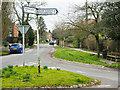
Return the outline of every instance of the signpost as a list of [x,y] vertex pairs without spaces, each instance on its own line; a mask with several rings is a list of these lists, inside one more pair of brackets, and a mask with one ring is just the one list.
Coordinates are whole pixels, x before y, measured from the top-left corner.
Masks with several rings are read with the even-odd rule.
[[23,9],[25,13],[27,13],[39,15],[55,15],[59,12],[58,11],[56,8],[36,8],[25,6],[24,5]]
[[18,27],[23,36],[23,66],[25,66],[24,53],[24,47],[25,37],[24,39],[25,34],[28,30],[30,27],[29,25],[19,25],[16,27]]
[[38,71],[40,74],[40,62],[39,49],[39,31],[38,28],[39,30],[38,23],[38,15],[42,15],[40,16],[45,15],[56,15],[58,12],[59,11],[55,8],[37,8],[25,6],[21,7],[23,8],[23,12],[31,14],[36,14],[37,18],[37,51],[38,65]]

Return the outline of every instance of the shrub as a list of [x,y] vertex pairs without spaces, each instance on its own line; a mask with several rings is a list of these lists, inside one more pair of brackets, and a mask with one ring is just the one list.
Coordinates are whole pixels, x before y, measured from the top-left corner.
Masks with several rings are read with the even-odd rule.
[[5,71],[7,71],[9,69],[6,67],[2,69]]
[[10,76],[10,73],[6,73],[5,76],[7,78],[11,77]]
[[94,56],[96,54],[90,54],[90,56]]
[[18,67],[18,65],[14,66],[17,67]]
[[10,72],[14,70],[11,68],[8,69]]
[[25,79],[29,79],[30,78],[30,74],[28,72],[27,74],[22,76],[24,80]]
[[43,66],[44,71],[45,70],[48,70],[48,66]]
[[2,74],[6,73],[4,72],[6,71],[2,70]]
[[28,68],[27,64],[25,67]]
[[2,44],[5,48],[6,47],[9,45],[9,42],[5,41],[3,41]]
[[61,68],[57,68],[58,72],[60,69]]
[[35,66],[33,65],[30,66],[31,68]]
[[8,68],[13,68],[13,65],[8,65]]
[[42,77],[39,75],[37,75],[37,77]]
[[11,74],[17,74],[17,72],[16,71],[12,71]]
[[73,40],[73,44],[74,48],[79,48],[80,46],[80,42],[78,38],[74,38]]
[[85,83],[83,82],[85,81],[83,81],[78,78],[79,79],[74,80],[77,82]]

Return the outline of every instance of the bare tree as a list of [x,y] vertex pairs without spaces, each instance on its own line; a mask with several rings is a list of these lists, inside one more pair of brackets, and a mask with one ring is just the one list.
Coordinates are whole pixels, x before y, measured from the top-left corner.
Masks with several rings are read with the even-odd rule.
[[2,14],[2,40],[3,40],[7,39],[5,38],[8,37],[9,33],[9,29],[12,21],[11,22],[10,16],[12,11],[11,10],[12,5],[11,7],[12,3],[10,2],[2,2],[2,12],[1,10]]
[[[98,23],[100,20],[101,15],[103,12],[104,7],[104,3],[100,2],[93,2],[89,4],[86,3],[84,6],[80,7],[82,6],[76,6],[77,8],[76,12],[81,11],[86,11],[86,15],[87,13],[86,18],[86,22],[87,20],[87,16],[90,16],[95,19],[93,20],[96,21],[85,25],[83,26],[85,26],[84,29],[85,31],[95,36],[97,44],[98,58],[100,55],[99,40],[99,33],[102,32],[100,29],[97,28],[99,28],[99,24]],[[82,24],[80,23],[81,24],[77,24],[80,22],[74,22],[73,20],[69,20],[68,24],[72,25],[76,27],[81,28]]]

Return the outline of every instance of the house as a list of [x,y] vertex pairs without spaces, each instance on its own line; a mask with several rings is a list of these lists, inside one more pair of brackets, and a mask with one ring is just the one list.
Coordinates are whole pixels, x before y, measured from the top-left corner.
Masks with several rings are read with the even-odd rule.
[[18,42],[18,32],[19,30],[16,24],[15,26],[15,23],[12,23],[9,29],[9,35],[7,39],[7,41],[11,43],[15,43]]
[[18,37],[18,32],[19,30],[16,24],[15,26],[15,23],[12,23],[9,30],[9,37]]
[[52,41],[52,34],[49,32],[47,32],[47,38],[48,42],[51,41]]

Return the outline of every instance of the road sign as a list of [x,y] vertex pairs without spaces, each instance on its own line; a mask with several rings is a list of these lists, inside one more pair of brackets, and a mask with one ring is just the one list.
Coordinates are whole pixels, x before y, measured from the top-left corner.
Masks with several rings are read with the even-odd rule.
[[38,14],[37,13],[37,12],[36,8],[25,6],[23,6],[24,13]]
[[28,30],[30,27],[29,25],[20,25],[16,26],[18,27],[23,36],[23,67],[25,65],[24,54],[24,48],[25,38],[25,34]]
[[23,9],[25,13],[35,14],[40,15],[56,15],[58,12],[59,11],[55,8],[37,8],[25,6],[23,6]]
[[39,51],[39,33],[38,28],[39,30],[38,25],[38,15],[56,15],[58,12],[59,11],[55,8],[38,8],[40,9],[37,8],[25,6],[22,7],[24,13],[35,14],[36,14],[37,18],[37,52],[38,56],[37,54],[38,60],[38,65],[39,63],[38,67],[38,71],[40,74],[40,57],[39,54],[40,56]]
[[[29,25],[19,25],[17,26],[22,34],[27,32],[30,27]],[[24,31],[23,33],[23,29],[24,27]]]
[[59,11],[55,8],[41,8],[39,9],[38,10],[38,15],[56,15],[58,12]]

